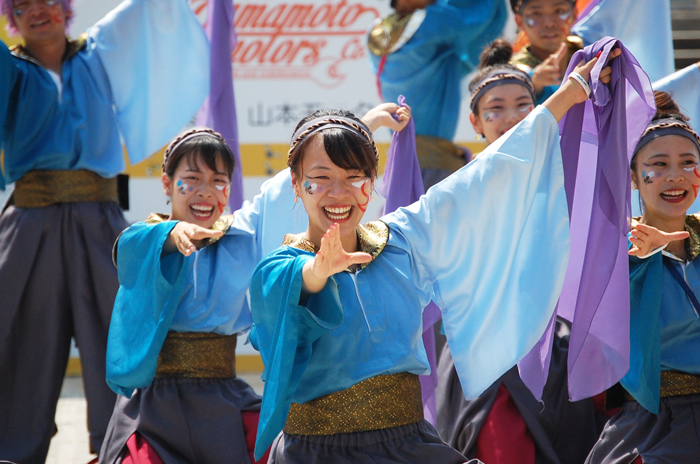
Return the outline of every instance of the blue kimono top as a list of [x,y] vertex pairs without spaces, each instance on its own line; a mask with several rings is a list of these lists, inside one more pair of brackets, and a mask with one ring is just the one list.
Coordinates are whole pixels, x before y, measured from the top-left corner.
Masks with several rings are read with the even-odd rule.
[[345,389],[373,376],[404,372],[423,374],[430,372],[422,337],[422,309],[432,300],[441,308],[445,330],[466,398],[479,395],[526,354],[541,337],[555,309],[567,265],[569,245],[568,216],[557,122],[548,109],[539,106],[513,129],[488,147],[477,159],[432,188],[418,202],[358,228],[359,248],[372,254],[373,260],[356,272],[341,272],[331,277],[322,292],[302,298],[302,267],[315,256],[313,245],[298,236],[288,236],[285,245],[264,258],[255,271],[250,288],[253,323],[250,340],[261,353],[265,367],[265,388],[255,455],[260,456],[284,426],[291,402],[303,403]]
[[233,216],[223,216],[211,228],[226,232],[220,239],[208,241],[206,246],[187,257],[178,252],[162,255],[163,245],[177,221],[169,221],[165,216],[151,215],[147,221],[134,224],[123,232],[115,245],[114,254],[120,285],[116,298],[109,330],[107,353],[107,382],[112,390],[121,395],[130,397],[134,388],[148,387],[155,375],[158,356],[168,331],[183,332],[207,332],[230,335],[247,331],[251,325],[251,317],[246,295],[252,274],[260,256],[256,253],[254,229],[238,226],[230,227],[234,221]]
[[112,177],[125,169],[125,163],[120,134],[124,140],[132,163],[140,162],[159,149],[189,121],[201,105],[209,91],[209,45],[203,30],[185,0],[132,0],[121,4],[76,41],[69,41],[60,76],[43,68],[20,47],[10,49],[0,42],[0,149],[4,150],[4,164],[0,181],[0,191],[31,170],[90,170],[104,177]]
[[700,241],[700,215],[688,215],[685,228],[690,235],[686,242],[689,261],[685,262],[667,252],[657,253],[645,259],[630,256],[630,339],[630,370],[620,383],[643,407],[653,413],[658,413],[660,401],[660,371],[673,370],[700,376],[700,308],[695,308],[684,289],[667,268],[664,260],[671,264],[683,278],[695,295],[700,295]]
[[[383,101],[395,101],[403,94],[411,105],[417,135],[433,136],[449,140],[454,138],[458,121],[461,102],[461,80],[478,66],[480,53],[486,45],[501,35],[507,16],[506,6],[502,0],[438,0],[426,8],[413,13],[415,17],[423,16],[415,33],[399,49],[388,55],[380,77]],[[369,53],[375,74],[382,57]]]

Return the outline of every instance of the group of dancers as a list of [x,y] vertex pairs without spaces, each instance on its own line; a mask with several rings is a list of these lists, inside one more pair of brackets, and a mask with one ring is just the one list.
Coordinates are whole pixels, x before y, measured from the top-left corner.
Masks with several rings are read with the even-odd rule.
[[[321,109],[301,119],[291,136],[287,168],[264,184],[259,195],[231,215],[225,215],[236,158],[219,133],[201,126],[173,135],[197,109],[203,96],[194,94],[173,100],[168,91],[207,82],[206,39],[185,0],[130,0],[74,42],[64,38],[73,11],[69,0],[3,0],[3,11],[25,44],[12,50],[0,45],[0,117],[4,155],[0,186],[15,181],[14,195],[0,217],[0,459],[20,464],[44,462],[55,427],[54,416],[71,337],[75,337],[82,357],[91,446],[101,463],[467,463],[692,463],[700,456],[700,321],[700,274],[695,263],[700,251],[700,219],[687,213],[700,190],[700,139],[670,94],[655,92],[656,113],[628,146],[605,155],[628,164],[633,188],[639,191],[643,214],[632,222],[629,238],[630,368],[626,376],[600,398],[569,402],[566,362],[571,321],[558,320],[542,403],[532,394],[514,366],[531,352],[549,326],[561,295],[571,248],[585,246],[570,239],[571,209],[558,123],[598,91],[610,93],[609,106],[631,96],[618,69],[635,65],[621,42],[609,40],[574,54],[562,39],[539,64],[532,62],[539,49],[534,41],[524,66],[505,40],[495,40],[481,55],[480,68],[470,84],[470,121],[489,146],[451,175],[439,162],[425,179],[439,180],[418,201],[366,223],[362,220],[374,192],[379,158],[372,132],[383,125],[399,132],[419,116],[406,104],[384,103],[360,117],[347,111]],[[135,163],[171,138],[162,163],[162,185],[169,211],[128,226],[119,208],[115,175],[124,168],[120,133]],[[432,302],[440,308],[446,341],[438,362],[437,427],[426,421],[419,377],[431,371],[423,340],[423,310]],[[263,398],[235,374],[236,335],[245,332],[265,363]],[[568,19],[570,0],[513,1],[524,28]],[[555,68],[565,68],[575,59],[561,85],[554,85]],[[523,9],[541,7],[543,19],[529,20]],[[444,147],[434,136],[424,136],[423,147]],[[600,118],[600,131],[613,126]],[[633,104],[613,110],[632,112]]]

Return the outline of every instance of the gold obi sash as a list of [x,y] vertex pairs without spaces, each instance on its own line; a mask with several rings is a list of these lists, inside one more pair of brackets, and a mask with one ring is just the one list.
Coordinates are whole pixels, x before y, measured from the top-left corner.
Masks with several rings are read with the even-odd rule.
[[[660,387],[660,397],[663,398],[696,394],[700,394],[700,376],[677,371],[661,371]],[[625,390],[624,395],[625,399],[629,401],[637,401]]]
[[331,435],[384,429],[414,423],[423,419],[423,409],[420,384],[418,375],[403,372],[397,374],[376,376],[363,381],[347,389],[321,397],[303,404],[292,403],[284,430],[287,434],[304,435]]
[[453,172],[458,170],[466,164],[463,150],[458,146],[448,140],[437,137],[416,135],[416,147],[417,155],[421,169],[444,169]]
[[39,208],[61,203],[118,201],[117,182],[116,178],[107,179],[91,171],[85,170],[34,170],[26,173],[23,177],[16,181],[12,199],[14,205],[21,208]]
[[156,374],[156,378],[235,378],[235,353],[237,338],[236,334],[228,336],[210,333],[187,332],[183,333],[169,332],[159,354]]

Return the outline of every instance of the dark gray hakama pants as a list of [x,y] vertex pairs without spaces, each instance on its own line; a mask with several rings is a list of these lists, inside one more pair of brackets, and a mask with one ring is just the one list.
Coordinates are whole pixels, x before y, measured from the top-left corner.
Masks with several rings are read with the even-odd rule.
[[635,401],[626,402],[619,413],[610,419],[597,443],[586,460],[586,464],[630,464],[640,455],[645,464],[700,464],[700,394],[661,398],[659,414],[652,414]]
[[130,399],[119,396],[109,426],[103,447],[100,453],[100,464],[113,464],[121,462],[127,439],[137,431],[154,449],[164,464],[220,464],[231,463],[250,464],[241,411],[259,411],[261,399],[245,381],[236,378],[228,379],[156,378],[149,387],[136,390]]
[[56,430],[54,418],[69,355],[71,336],[75,337],[80,352],[85,392],[88,405],[88,424],[91,445],[95,451],[99,450],[114,406],[116,396],[105,383],[105,365],[108,328],[118,285],[117,272],[111,260],[111,249],[116,238],[128,225],[117,202],[81,202],[57,204],[41,208],[18,208],[11,205],[0,218],[0,458],[24,464],[44,463],[51,439]]
[[[327,463],[340,464],[360,463],[389,464],[409,463],[414,464],[461,464],[468,461],[461,454],[448,446],[442,441],[433,427],[427,421],[423,420],[416,423],[374,431],[326,435],[292,435],[282,432],[276,439],[271,448],[269,464],[323,464]],[[474,460],[469,464],[476,464],[480,461]]]
[[535,444],[535,463],[540,464],[582,464],[597,440],[607,418],[596,410],[591,399],[574,402],[568,401],[567,370],[568,337],[556,336],[547,383],[543,392],[544,408],[534,397],[521,380],[516,366],[512,368],[480,396],[472,400],[465,400],[448,345],[444,346],[438,362],[438,386],[436,392],[437,414],[437,429],[444,440],[467,457],[475,455],[478,436],[495,401],[498,388],[502,384],[506,387],[514,404],[525,422]]

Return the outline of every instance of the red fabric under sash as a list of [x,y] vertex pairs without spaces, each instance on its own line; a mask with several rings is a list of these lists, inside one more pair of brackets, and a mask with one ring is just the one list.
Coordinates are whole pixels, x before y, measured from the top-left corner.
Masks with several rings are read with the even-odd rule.
[[534,442],[524,420],[513,402],[507,389],[501,384],[498,390],[495,401],[477,438],[476,453],[475,458],[489,464],[535,464],[535,447]]

